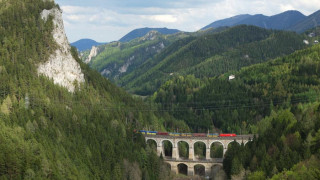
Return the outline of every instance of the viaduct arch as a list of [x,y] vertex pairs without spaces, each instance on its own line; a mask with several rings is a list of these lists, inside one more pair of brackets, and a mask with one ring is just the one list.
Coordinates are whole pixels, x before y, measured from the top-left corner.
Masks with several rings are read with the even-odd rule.
[[[222,166],[223,158],[210,158],[210,149],[213,143],[218,143],[222,144],[223,148],[223,157],[227,149],[229,144],[235,141],[240,144],[244,143],[244,145],[253,139],[253,135],[239,135],[235,137],[189,137],[179,136],[157,135],[144,135],[147,142],[151,140],[155,141],[157,145],[157,152],[158,156],[163,155],[165,161],[170,165],[173,172],[177,174],[178,172],[178,164],[185,164],[188,168],[187,175],[193,176],[195,171],[194,169],[196,165],[201,165],[205,167],[205,176],[209,176],[211,173],[211,167],[217,165]],[[194,155],[194,145],[198,142],[204,142],[206,149],[206,154],[205,159],[196,159]],[[182,141],[187,143],[189,148],[189,159],[184,159],[179,157],[179,149],[178,143]],[[166,157],[164,153],[164,149],[163,142],[168,141],[172,143],[172,157]]]

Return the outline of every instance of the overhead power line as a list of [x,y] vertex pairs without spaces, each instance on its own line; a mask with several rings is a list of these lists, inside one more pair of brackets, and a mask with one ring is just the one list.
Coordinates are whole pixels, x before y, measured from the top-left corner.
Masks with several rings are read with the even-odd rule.
[[[133,103],[130,105],[124,103],[118,104],[107,105],[108,102],[86,102],[78,100],[79,101],[71,99],[69,100],[49,99],[48,101],[42,98],[31,96],[29,96],[30,106],[49,106],[54,103],[61,104],[71,107],[80,105],[89,106],[93,108],[96,106],[103,105],[108,107],[101,108],[102,110],[109,111],[128,110],[126,111],[138,111],[142,112],[151,111],[158,111],[162,112],[165,111],[169,112],[180,111],[185,111],[189,110],[196,111],[217,110],[228,109],[240,109],[261,107],[265,107],[275,105],[275,106],[287,103],[291,104],[304,103],[316,101],[320,99],[320,94],[314,94],[307,97],[291,98],[288,102],[288,98],[281,99],[271,102],[267,102],[261,99],[255,100],[257,99],[248,99],[221,101],[211,101],[212,105],[207,105],[211,102],[195,102],[200,105],[196,105],[192,103],[188,104],[172,103],[171,106],[164,106],[164,104],[158,103],[159,104]],[[204,106],[200,103],[205,104]]]

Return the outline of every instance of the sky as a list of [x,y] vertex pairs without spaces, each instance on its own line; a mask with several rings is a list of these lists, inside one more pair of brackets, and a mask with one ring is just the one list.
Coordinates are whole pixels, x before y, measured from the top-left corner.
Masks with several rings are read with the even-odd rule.
[[269,16],[274,15],[289,10],[297,10],[305,15],[309,15],[320,9],[320,5],[319,0],[55,0],[60,6],[63,11],[63,15],[64,23],[67,35],[70,42],[74,42],[80,39],[89,38],[101,42],[109,42],[118,40],[125,35],[136,28],[151,27],[166,27],[172,29],[178,29],[182,31],[193,32],[198,30],[214,21],[230,17],[241,14],[263,14]]

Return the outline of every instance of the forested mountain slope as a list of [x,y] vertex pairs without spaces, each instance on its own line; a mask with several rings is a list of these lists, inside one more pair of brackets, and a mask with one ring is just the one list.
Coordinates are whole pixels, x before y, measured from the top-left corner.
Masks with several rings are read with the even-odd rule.
[[[134,129],[150,128],[161,130],[165,121],[168,129],[178,127],[189,131],[188,127],[182,122],[176,120],[167,114],[162,114],[155,111],[141,112],[146,105],[141,100],[133,98],[123,90],[112,84],[98,73],[92,70],[79,59],[75,49],[71,50],[73,56],[80,68],[84,78],[82,82],[74,82],[75,89],[73,93],[47,77],[38,73],[39,64],[46,63],[58,48],[57,39],[53,38],[54,24],[55,17],[51,14],[46,21],[41,17],[41,13],[53,8],[60,13],[59,7],[53,1],[33,0],[1,0],[0,5],[0,154],[0,179],[122,179],[126,177],[130,179],[165,179],[169,177],[169,170],[163,167],[161,160],[156,157],[155,153],[146,147],[144,139],[139,134],[133,133]],[[63,28],[58,31],[64,33]]]
[[[182,32],[171,35],[164,35],[156,31],[151,31],[141,38],[137,38],[129,42],[121,43],[123,42],[113,42],[109,44],[100,46],[94,47],[90,50],[84,51],[81,52],[81,59],[85,62],[89,64],[89,66],[95,69],[110,80],[117,83],[125,76],[133,71],[138,71],[141,65],[148,60],[152,59],[156,55],[160,53],[173,43],[180,39],[181,39],[193,36],[190,39],[208,34],[212,34],[221,32],[227,29],[227,27],[223,27],[215,29],[209,29],[192,33],[188,33]],[[182,46],[180,45],[178,48]]]
[[88,59],[90,53],[87,51],[83,53],[82,60],[88,62],[90,67],[97,70],[104,76],[111,80],[116,82],[122,77],[131,72],[138,69],[139,66],[149,59],[158,54],[164,49],[178,39],[183,38],[190,35],[183,33],[179,33],[172,35],[163,35],[156,31],[151,31],[141,38],[137,38],[129,42],[121,43],[123,42],[115,42],[105,45],[99,46],[91,50],[91,52],[96,49],[96,54]]
[[155,91],[167,80],[177,75],[184,75],[193,74],[197,77],[209,77],[219,75],[226,72],[240,69],[242,67],[266,61],[273,58],[291,53],[306,46],[303,42],[304,35],[300,35],[290,32],[272,31],[252,26],[244,25],[228,29],[219,33],[210,34],[206,34],[202,36],[191,36],[184,39],[178,40],[151,59],[144,63],[137,69],[120,79],[119,84],[131,92],[141,95],[147,95],[151,94]]
[[185,120],[188,125],[197,132],[215,131],[242,134],[254,133],[260,136],[245,146],[235,143],[228,149],[223,163],[225,171],[229,177],[234,176],[251,179],[264,179],[268,178],[279,179],[297,179],[301,178],[316,179],[320,177],[319,169],[320,157],[320,118],[320,80],[320,46],[316,45],[307,49],[298,51],[290,55],[263,63],[246,67],[235,73],[235,79],[229,81],[227,74],[216,77],[201,80],[192,76],[181,76],[166,82],[154,95],[151,100],[158,103],[160,107],[176,117]]
[[[218,77],[201,79],[197,78],[192,75],[184,76],[180,76],[168,81],[154,94],[152,98],[155,102],[159,103],[166,109],[172,109],[175,116],[185,120],[191,127],[196,130],[206,132],[208,124],[224,131],[237,133],[255,131],[249,127],[242,129],[243,123],[248,124],[254,124],[270,113],[270,106],[274,106],[281,105],[285,102],[291,102],[310,101],[317,97],[318,87],[317,72],[318,62],[319,44],[314,47],[303,50],[288,56],[267,62],[243,68],[234,74],[236,79],[228,81],[228,73]],[[175,108],[184,110],[186,111],[174,111]],[[191,109],[195,106],[195,110]],[[206,112],[208,116],[205,117]]]

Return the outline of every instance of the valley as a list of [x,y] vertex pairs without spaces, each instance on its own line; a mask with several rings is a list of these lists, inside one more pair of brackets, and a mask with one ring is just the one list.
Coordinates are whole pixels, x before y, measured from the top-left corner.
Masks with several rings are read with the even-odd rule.
[[[58,5],[54,0],[0,0],[0,179],[94,179],[127,180],[150,179],[154,180],[189,179],[320,179],[320,77],[319,10],[307,16],[297,11],[287,11],[272,16],[243,14],[216,21],[194,32],[181,31],[175,28],[140,28],[132,30],[117,41],[83,39],[70,44],[65,30],[79,19],[75,16],[70,16],[71,12],[82,12],[84,17],[97,9],[87,8],[83,14],[82,2],[76,2],[79,6],[75,8],[71,1]],[[175,22],[178,16],[164,15],[140,16],[155,22]],[[106,23],[112,17],[96,20],[95,16],[88,20],[94,28],[100,22]],[[160,9],[148,9],[145,3],[143,10],[149,13]],[[179,3],[170,6],[182,8]]]

